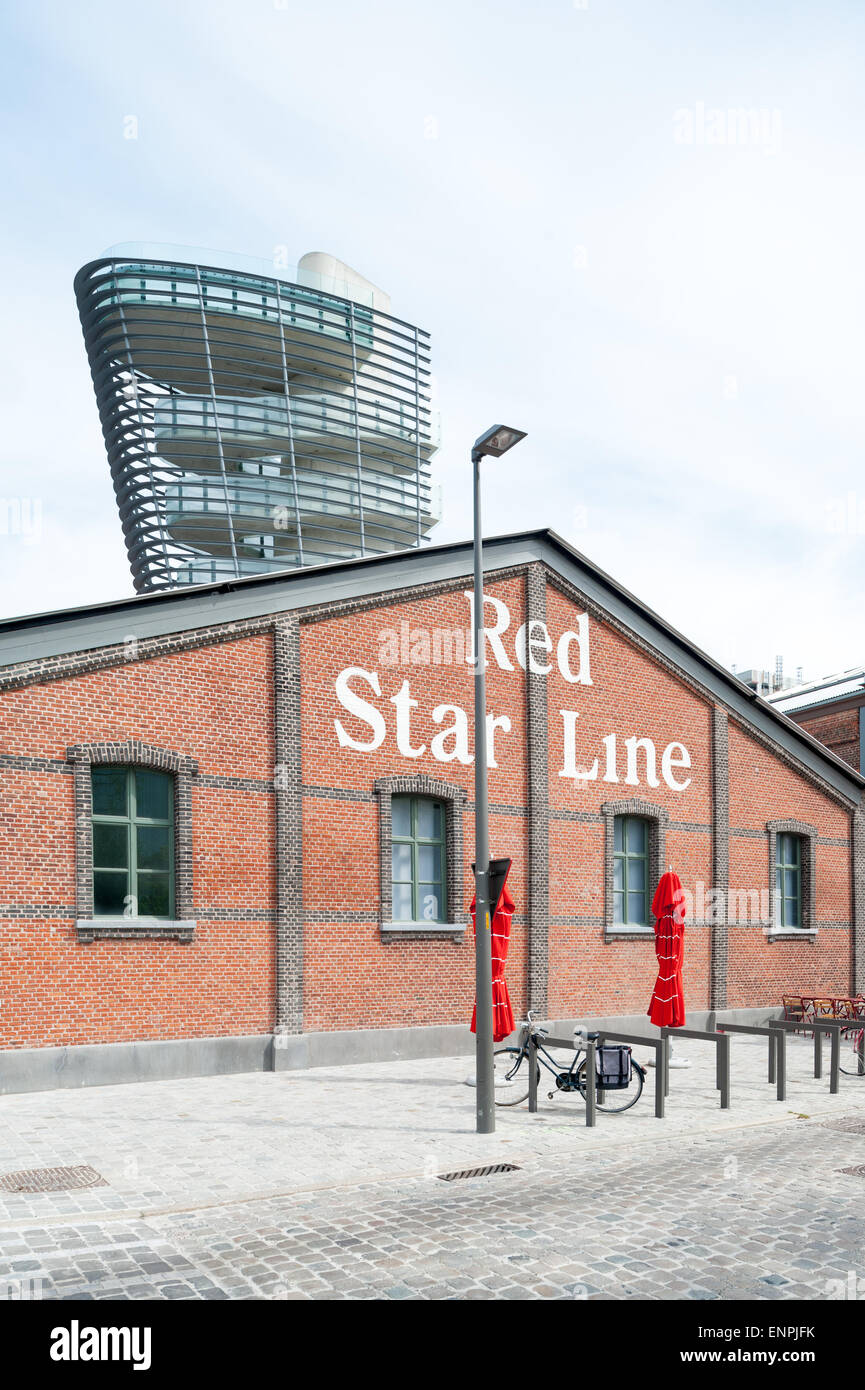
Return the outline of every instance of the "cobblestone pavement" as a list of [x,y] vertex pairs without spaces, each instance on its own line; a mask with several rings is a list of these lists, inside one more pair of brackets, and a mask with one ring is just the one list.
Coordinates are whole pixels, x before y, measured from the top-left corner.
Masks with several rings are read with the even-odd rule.
[[[108,1184],[79,1193],[0,1194],[0,1296],[80,1299],[371,1298],[517,1298],[802,1299],[865,1296],[865,1180],[838,1170],[865,1164],[865,1082],[843,1078],[840,1097],[809,1075],[810,1047],[799,1040],[790,1046],[790,1101],[778,1105],[764,1079],[765,1051],[749,1041],[734,1046],[732,1111],[718,1111],[708,1050],[694,1044],[691,1069],[671,1075],[670,1120],[657,1121],[648,1095],[626,1117],[600,1117],[596,1131],[585,1129],[580,1102],[560,1096],[533,1118],[522,1109],[499,1112],[495,1136],[473,1134],[474,1094],[460,1083],[470,1068],[466,1058],[216,1078],[8,1097],[0,1100],[0,1175],[24,1168],[88,1163]],[[512,1162],[518,1170],[445,1183],[436,1174],[474,1164]]]

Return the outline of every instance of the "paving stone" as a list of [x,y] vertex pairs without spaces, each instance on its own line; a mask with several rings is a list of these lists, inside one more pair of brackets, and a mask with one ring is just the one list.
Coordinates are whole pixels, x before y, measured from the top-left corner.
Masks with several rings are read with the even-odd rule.
[[[211,1078],[51,1094],[52,1126],[45,1125],[46,1100],[38,1095],[5,1097],[0,1127],[0,1171],[59,1163],[82,1150],[110,1185],[78,1194],[17,1195],[5,1201],[0,1284],[39,1279],[45,1299],[392,1299],[396,1300],[795,1299],[829,1297],[830,1280],[865,1279],[865,1222],[860,1213],[860,1186],[837,1171],[865,1158],[863,1137],[822,1121],[851,1114],[851,1092],[830,1098],[826,1082],[797,1081],[795,1104],[816,1118],[799,1122],[766,1097],[761,1050],[736,1043],[732,1111],[718,1114],[707,1066],[673,1080],[669,1122],[650,1130],[630,1113],[587,1132],[578,1112],[502,1113],[495,1136],[474,1135],[473,1094],[461,1084],[465,1059],[437,1061],[432,1086],[429,1064],[409,1062],[297,1073]],[[451,1184],[405,1173],[428,1171],[431,1152],[438,1172],[506,1159],[520,1165],[517,1173]],[[127,1178],[125,1158],[147,1135],[148,1174]],[[729,1154],[737,1159],[734,1179],[718,1176]],[[333,1143],[341,1125],[349,1128],[353,1142]],[[110,1214],[131,1209],[143,1214],[134,1220]]]

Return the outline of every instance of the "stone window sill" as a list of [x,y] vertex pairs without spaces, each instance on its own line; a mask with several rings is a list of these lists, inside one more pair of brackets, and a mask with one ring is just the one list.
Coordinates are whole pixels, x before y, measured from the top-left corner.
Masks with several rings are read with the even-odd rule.
[[447,923],[400,921],[381,922],[381,934],[391,935],[396,933],[413,935],[439,935],[462,936],[466,930],[466,923]]
[[782,940],[787,941],[803,939],[813,942],[817,937],[817,928],[788,928],[764,927],[763,932],[769,942]]
[[607,941],[613,940],[646,939],[654,940],[655,932],[652,926],[631,926],[616,924],[605,928],[604,936]]
[[128,918],[122,917],[100,917],[92,919],[76,921],[78,940],[83,943],[90,943],[96,940],[147,939],[189,942],[193,940],[196,922],[192,920],[172,921],[149,917]]

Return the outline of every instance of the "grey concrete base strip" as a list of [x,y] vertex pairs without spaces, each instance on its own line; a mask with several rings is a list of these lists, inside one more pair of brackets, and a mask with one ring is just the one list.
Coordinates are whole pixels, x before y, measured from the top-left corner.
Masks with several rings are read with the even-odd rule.
[[[458,1025],[271,1034],[113,1043],[37,1049],[11,1049],[0,1051],[0,1094],[236,1073],[338,1066],[348,1064],[474,1055],[474,1038],[466,1025]],[[644,1016],[630,1016],[561,1020],[550,1023],[550,1029],[570,1037],[576,1024],[594,1031],[632,1032],[652,1047],[660,1036]],[[780,1009],[726,1010],[723,1015],[703,1012],[689,1014],[689,1021],[712,1030],[721,1021],[759,1024],[780,1013]],[[503,1041],[507,1046],[517,1038]]]
[[378,1062],[465,1055],[474,1056],[475,1040],[467,1024],[411,1028],[363,1029],[275,1036],[273,1053],[273,1069],[278,1071],[324,1066],[339,1066],[347,1063]]
[[272,1034],[249,1036],[131,1042],[60,1047],[12,1049],[0,1052],[0,1094],[120,1084],[124,1083],[267,1070],[271,1066]]

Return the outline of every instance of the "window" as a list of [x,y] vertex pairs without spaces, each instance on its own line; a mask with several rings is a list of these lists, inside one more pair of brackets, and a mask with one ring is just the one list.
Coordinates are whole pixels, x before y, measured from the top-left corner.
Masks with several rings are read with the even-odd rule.
[[174,909],[174,780],[170,774],[147,769],[118,766],[95,766],[91,767],[93,851],[93,916],[172,918]]
[[646,819],[635,816],[616,816],[614,826],[613,882],[613,924],[646,925],[649,920],[648,883],[649,827]]
[[775,878],[777,923],[778,927],[797,928],[802,925],[802,842],[799,836],[791,833],[778,833],[776,840]]
[[393,921],[442,923],[446,921],[446,899],[445,806],[443,802],[425,797],[394,795],[391,803],[392,911]]

